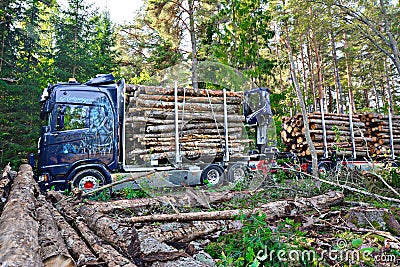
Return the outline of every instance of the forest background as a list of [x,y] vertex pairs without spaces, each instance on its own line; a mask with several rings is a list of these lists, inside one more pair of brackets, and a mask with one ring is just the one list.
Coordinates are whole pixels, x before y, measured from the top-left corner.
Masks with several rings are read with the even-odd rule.
[[389,108],[397,115],[400,107],[400,56],[398,44],[400,33],[400,9],[397,1],[350,1],[322,0],[318,1],[232,0],[146,0],[140,10],[132,15],[131,20],[121,25],[113,24],[107,11],[100,12],[87,0],[69,0],[65,6],[61,6],[54,0],[5,0],[0,2],[0,165],[4,166],[8,161],[16,165],[27,159],[30,153],[36,153],[38,136],[43,122],[39,120],[40,94],[49,83],[64,82],[73,77],[82,83],[100,73],[113,73],[116,78],[124,78],[128,83],[143,84],[155,73],[181,62],[188,62],[194,65],[199,61],[210,61],[222,63],[240,71],[260,87],[268,87],[272,89],[271,104],[279,128],[280,117],[299,113],[299,102],[292,82],[289,58],[289,47],[293,57],[292,69],[300,82],[300,87],[308,112],[319,111],[322,97],[325,112],[348,113],[349,108],[358,113],[368,111],[387,113]]

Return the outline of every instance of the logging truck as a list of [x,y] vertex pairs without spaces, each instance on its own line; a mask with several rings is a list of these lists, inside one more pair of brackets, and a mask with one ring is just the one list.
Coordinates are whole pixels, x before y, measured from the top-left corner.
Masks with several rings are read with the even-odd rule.
[[[272,115],[269,103],[269,90],[262,88],[254,89],[239,93],[223,90],[190,89],[178,87],[177,83],[171,87],[163,87],[128,85],[123,80],[116,82],[111,74],[98,76],[83,84],[71,80],[66,83],[57,83],[44,89],[41,99],[42,108],[40,116],[46,123],[41,129],[38,145],[37,172],[37,179],[42,189],[67,190],[78,188],[82,190],[90,190],[113,181],[118,174],[125,173],[156,171],[159,175],[145,181],[151,185],[173,186],[207,184],[218,185],[225,180],[232,181],[243,178],[247,169],[263,169],[265,160],[273,154],[271,143],[277,137],[270,137]],[[244,126],[256,128],[256,141],[250,150],[252,139],[245,136]],[[135,186],[141,187],[140,183],[136,181]]]

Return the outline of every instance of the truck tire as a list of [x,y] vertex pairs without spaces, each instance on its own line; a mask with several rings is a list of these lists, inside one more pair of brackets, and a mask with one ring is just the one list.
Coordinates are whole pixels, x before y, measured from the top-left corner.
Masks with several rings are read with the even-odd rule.
[[86,169],[77,173],[74,177],[72,181],[72,188],[77,188],[80,190],[85,191],[89,191],[102,186],[105,184],[105,178],[103,174],[99,171],[95,169]]
[[328,171],[329,173],[330,167],[327,163],[323,162],[322,162],[318,164],[318,170],[320,175],[327,175]]
[[247,169],[245,164],[241,163],[234,163],[228,170],[227,181],[231,183],[235,183],[243,181],[246,177],[247,173]]
[[202,184],[206,184],[214,186],[218,186],[222,184],[224,181],[224,172],[223,168],[217,165],[209,165],[203,170],[200,178]]

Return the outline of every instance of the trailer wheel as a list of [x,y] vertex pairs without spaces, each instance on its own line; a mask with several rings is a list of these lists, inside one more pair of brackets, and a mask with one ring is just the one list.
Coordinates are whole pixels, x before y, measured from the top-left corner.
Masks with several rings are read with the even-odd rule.
[[246,177],[247,173],[247,169],[245,164],[241,163],[235,163],[228,169],[228,173],[227,180],[232,183],[235,183],[243,181]]
[[208,165],[203,171],[201,175],[201,183],[203,184],[207,184],[215,186],[217,186],[223,183],[224,179],[224,171],[221,166],[215,165]]
[[105,184],[105,178],[103,174],[99,171],[94,169],[87,169],[79,172],[75,175],[72,181],[72,188],[77,188],[80,190],[87,192],[99,187]]
[[324,162],[321,162],[318,166],[318,170],[320,175],[326,175],[330,169],[328,164]]

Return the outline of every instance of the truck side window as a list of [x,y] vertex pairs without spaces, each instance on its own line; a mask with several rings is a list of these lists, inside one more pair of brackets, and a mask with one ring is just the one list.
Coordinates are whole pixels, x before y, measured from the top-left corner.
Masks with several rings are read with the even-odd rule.
[[78,105],[61,105],[63,106],[59,106],[58,110],[57,119],[57,124],[56,126],[57,130],[71,130],[87,128],[87,126],[88,106]]

